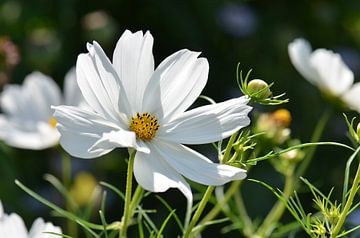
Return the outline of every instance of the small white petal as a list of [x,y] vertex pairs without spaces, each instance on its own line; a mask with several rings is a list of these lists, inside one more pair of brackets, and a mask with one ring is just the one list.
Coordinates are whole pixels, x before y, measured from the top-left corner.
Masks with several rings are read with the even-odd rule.
[[355,83],[350,89],[350,90],[344,93],[342,97],[343,101],[346,103],[349,108],[356,111],[360,113],[360,83]]
[[165,159],[168,164],[178,172],[189,179],[201,184],[215,186],[222,185],[230,181],[235,180],[244,179],[246,176],[246,171],[242,169],[235,167],[227,165],[214,163],[208,159],[204,156],[195,151],[194,151],[187,147],[180,144],[172,143],[156,140],[156,143],[154,143],[154,147],[157,152]]
[[135,156],[134,167],[134,175],[138,183],[145,189],[152,192],[163,192],[171,188],[177,188],[184,194],[187,199],[189,204],[192,204],[192,196],[191,189],[189,185],[185,180],[177,171],[170,167],[160,154],[158,154],[152,147],[150,154],[140,153],[142,152],[137,152]]
[[115,122],[118,121],[125,123],[128,119],[126,115],[129,115],[129,105],[125,93],[123,93],[123,87],[112,65],[103,52],[100,46],[95,41],[93,45],[88,44],[89,54],[79,54],[76,67],[77,79],[79,87],[86,101],[94,111]]
[[207,60],[204,58],[197,58],[200,53],[187,50],[181,50],[171,55],[162,62],[155,71],[151,78],[147,88],[146,88],[143,100],[143,111],[153,113],[159,117],[168,120],[180,113],[184,112],[196,99],[204,88],[207,81],[209,66]]
[[136,135],[134,132],[120,129],[120,130],[108,132],[109,133],[103,133],[102,137],[92,146],[88,149],[89,153],[95,152],[99,150],[111,150],[117,147],[124,148],[124,147],[129,148],[133,148],[139,151],[146,153],[150,153],[150,151],[146,144],[141,144],[141,146],[137,143],[136,139]]
[[45,223],[43,219],[41,218],[37,218],[33,223],[31,228],[29,232],[29,238],[55,238],[59,237],[58,235],[48,234],[45,233],[50,232],[58,234],[62,234],[61,228],[58,227],[49,222]]
[[201,144],[213,142],[226,138],[245,126],[249,125],[250,121],[248,114],[252,108],[247,105],[249,99],[245,97],[241,97],[216,104],[208,105],[196,108],[181,114],[174,120],[162,126],[157,134],[157,138],[168,141],[186,144]]
[[135,33],[126,30],[122,35],[117,43],[113,57],[113,64],[125,88],[132,110],[132,115],[141,111],[143,95],[146,87],[151,76],[154,71],[154,60],[152,52],[153,42],[153,38],[149,31],[144,36],[141,30]]
[[327,91],[337,96],[339,96],[349,89],[354,81],[354,77],[353,73],[343,61],[340,55],[329,50],[323,49],[318,49],[313,52],[310,59],[310,63],[312,67],[316,70],[319,76],[319,80],[318,84],[320,88],[326,92]]
[[57,127],[61,135],[60,139],[60,143],[67,152],[73,156],[81,158],[91,158],[98,157],[111,151],[115,147],[109,148],[108,147],[101,149],[99,148],[95,151],[89,151],[90,148],[102,138],[103,134],[116,130],[122,130],[119,126],[110,121],[104,120],[100,115],[90,111],[86,111],[75,107],[67,106],[54,107],[55,111],[54,116],[58,122]]
[[319,81],[318,83],[319,76],[315,70],[314,70],[310,64],[310,59],[312,51],[311,47],[309,43],[309,42],[304,39],[300,38],[296,39],[288,45],[288,51],[291,62],[301,75],[311,83],[318,86]]

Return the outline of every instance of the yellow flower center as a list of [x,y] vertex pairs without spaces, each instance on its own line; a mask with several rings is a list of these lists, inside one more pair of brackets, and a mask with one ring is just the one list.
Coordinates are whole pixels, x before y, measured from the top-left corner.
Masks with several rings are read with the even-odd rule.
[[53,117],[51,117],[48,121],[49,125],[54,128],[56,128],[57,120]]
[[136,134],[137,138],[144,140],[150,140],[154,138],[160,126],[158,122],[158,119],[154,116],[150,114],[146,112],[142,114],[136,112],[136,116],[131,118],[130,126],[130,130],[134,131]]

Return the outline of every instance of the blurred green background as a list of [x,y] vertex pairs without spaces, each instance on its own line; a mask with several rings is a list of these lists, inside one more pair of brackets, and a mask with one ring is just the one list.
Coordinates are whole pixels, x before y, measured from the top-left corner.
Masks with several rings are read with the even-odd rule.
[[[239,61],[245,71],[253,69],[252,78],[260,78],[268,82],[276,82],[272,90],[277,94],[285,92],[290,101],[285,107],[291,112],[293,119],[291,126],[293,136],[304,142],[308,142],[317,121],[325,108],[329,106],[322,99],[318,90],[299,75],[290,63],[287,51],[287,44],[297,37],[303,37],[309,40],[314,48],[328,48],[340,53],[358,80],[360,72],[360,1],[328,1],[318,0],[296,1],[219,1],[197,0],[192,1],[174,0],[134,0],[130,1],[88,0],[0,0],[0,36],[7,36],[19,49],[20,63],[12,69],[8,83],[21,83],[25,76],[34,70],[38,70],[51,76],[62,86],[64,74],[75,64],[78,53],[86,52],[86,42],[98,41],[110,58],[117,40],[125,29],[150,31],[154,37],[154,57],[157,65],[167,56],[180,49],[185,48],[202,52],[202,56],[208,59],[210,66],[208,83],[203,93],[219,101],[241,95],[236,83],[236,66]],[[61,204],[59,196],[42,178],[43,174],[50,173],[60,176],[61,163],[55,150],[37,151],[16,150],[1,144],[0,157],[0,198],[4,204],[7,212],[16,212],[25,217],[28,227],[36,216],[48,217],[49,209],[35,201],[14,185],[13,181],[16,177],[45,197]],[[336,196],[340,195],[345,162],[349,154],[341,149],[328,147],[319,149],[306,176],[326,193],[334,185]],[[74,171],[88,170],[99,180],[107,181],[123,189],[125,178],[126,165],[124,161],[126,151],[118,150],[100,159],[90,160],[73,159]],[[245,199],[252,217],[263,217],[275,199],[273,195],[258,185],[246,182],[243,188],[247,195]],[[350,143],[346,136],[346,126],[340,111],[336,111],[326,128],[322,140]],[[259,164],[249,176],[261,180],[274,186],[282,186],[281,178],[268,163],[264,162]],[[184,213],[185,200],[178,191],[169,191],[163,195],[178,212],[181,217]],[[113,195],[109,195],[109,212],[110,220],[120,219],[122,213],[119,199]],[[151,197],[144,203],[149,207],[160,206],[158,200]],[[255,112],[276,110],[276,107],[255,107]],[[312,207],[310,198],[305,195],[304,199],[308,201],[308,209]],[[178,231],[166,231],[169,237]],[[59,224],[63,224],[61,219],[51,219]],[[230,233],[223,237],[234,237],[236,233]],[[165,212],[158,217],[166,217]],[[212,156],[211,152],[201,151]],[[349,113],[350,117],[357,114]]]

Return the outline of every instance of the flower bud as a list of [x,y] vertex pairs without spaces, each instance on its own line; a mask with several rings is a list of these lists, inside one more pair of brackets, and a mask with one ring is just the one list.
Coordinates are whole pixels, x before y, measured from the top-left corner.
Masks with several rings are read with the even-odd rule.
[[358,123],[356,132],[358,136],[359,139],[360,137],[360,123]]
[[247,90],[249,94],[249,96],[254,97],[260,99],[265,99],[271,96],[272,94],[268,84],[264,81],[260,79],[254,79],[250,81],[247,86]]

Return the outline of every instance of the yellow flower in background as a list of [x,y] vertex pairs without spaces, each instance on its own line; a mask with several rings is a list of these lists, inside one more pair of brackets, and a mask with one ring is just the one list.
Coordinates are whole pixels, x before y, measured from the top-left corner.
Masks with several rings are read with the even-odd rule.
[[100,195],[97,181],[94,176],[87,172],[80,172],[75,176],[74,180],[74,184],[71,186],[70,191],[70,195],[73,199],[79,206],[83,206],[88,204],[95,199],[96,200],[99,196]]
[[291,131],[289,127],[292,119],[291,114],[288,110],[284,109],[279,109],[275,111],[270,113],[261,113],[256,120],[254,129],[256,133],[265,132],[264,137],[271,140],[276,144],[281,144],[289,138]]

